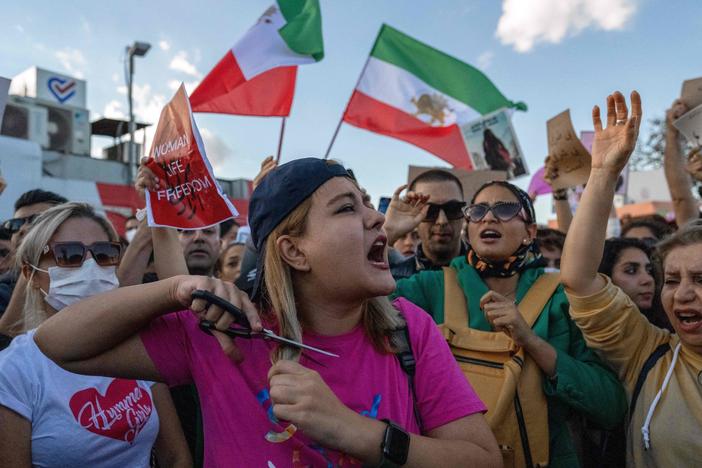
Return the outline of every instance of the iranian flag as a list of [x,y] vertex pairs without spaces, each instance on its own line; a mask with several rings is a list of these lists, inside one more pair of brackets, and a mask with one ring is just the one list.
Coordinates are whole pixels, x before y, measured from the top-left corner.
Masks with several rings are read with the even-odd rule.
[[383,25],[358,84],[347,106],[342,120],[351,125],[405,141],[424,149],[456,167],[472,170],[474,166],[459,126],[483,115],[505,107],[526,110],[526,104],[509,101],[481,71],[450,56],[418,41],[387,25]]
[[228,114],[262,116],[289,116],[294,95],[297,65],[319,62],[324,57],[321,23],[321,14],[318,0],[277,0],[277,3],[267,9],[252,28],[232,47],[192,93],[190,100],[193,112],[204,112]]

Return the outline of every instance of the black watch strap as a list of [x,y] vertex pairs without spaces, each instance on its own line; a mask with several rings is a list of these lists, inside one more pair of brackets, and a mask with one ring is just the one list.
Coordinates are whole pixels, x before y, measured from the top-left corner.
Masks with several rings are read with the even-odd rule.
[[382,468],[393,468],[404,465],[407,461],[409,451],[410,437],[408,433],[402,428],[388,419],[382,419],[387,425],[381,446],[381,460],[378,466]]

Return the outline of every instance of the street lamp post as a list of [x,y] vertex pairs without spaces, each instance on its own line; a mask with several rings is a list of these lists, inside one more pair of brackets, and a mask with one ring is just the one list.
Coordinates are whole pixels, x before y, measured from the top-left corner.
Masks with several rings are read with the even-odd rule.
[[126,50],[128,61],[128,97],[129,119],[129,124],[128,128],[130,136],[128,151],[128,172],[129,182],[133,183],[135,177],[136,155],[136,146],[134,141],[135,125],[135,121],[133,111],[133,86],[134,64],[134,56],[144,57],[152,45],[145,42],[135,41],[131,46],[127,46]]

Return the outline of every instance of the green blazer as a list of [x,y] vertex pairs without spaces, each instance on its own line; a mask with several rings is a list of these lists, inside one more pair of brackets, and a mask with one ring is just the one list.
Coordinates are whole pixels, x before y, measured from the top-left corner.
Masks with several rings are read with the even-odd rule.
[[[622,422],[627,410],[627,402],[624,390],[614,372],[587,347],[580,331],[569,317],[569,305],[563,287],[559,286],[532,328],[535,333],[554,347],[557,353],[556,379],[543,379],[543,390],[547,398],[550,441],[550,467],[567,467],[580,466],[567,426],[567,421],[573,412],[580,413],[602,428],[612,429]],[[444,271],[434,271],[422,271],[409,278],[400,280],[392,297],[404,297],[430,313],[437,324],[444,323]],[[465,257],[457,257],[450,264],[455,269],[470,312],[470,328],[487,331],[492,330],[480,308],[480,298],[489,290],[474,268],[467,263]],[[542,268],[528,268],[520,275],[515,299],[519,303],[537,278],[545,272]]]

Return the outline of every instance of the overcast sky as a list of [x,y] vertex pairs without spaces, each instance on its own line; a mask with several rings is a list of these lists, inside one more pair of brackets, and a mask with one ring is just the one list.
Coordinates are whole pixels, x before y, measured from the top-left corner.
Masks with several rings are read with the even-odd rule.
[[[343,1],[321,0],[326,57],[320,63],[300,67],[294,105],[288,122],[282,160],[323,155],[381,24],[385,22],[484,71],[509,99],[528,103],[529,112],[515,112],[513,121],[532,173],[542,165],[546,152],[545,120],[570,107],[576,130],[589,129],[591,108],[615,88],[627,92],[636,87],[642,94],[646,118],[660,116],[679,93],[682,80],[702,75],[698,51],[702,40],[702,4],[697,0],[465,0],[365,0]],[[127,108],[123,64],[124,46],[135,40],[148,41],[154,46],[147,56],[136,60],[135,103],[138,119],[156,124],[161,109],[182,80],[190,91],[270,4],[272,0],[112,2],[79,1],[58,3],[47,1],[5,2],[0,20],[0,75],[10,77],[33,65],[87,79],[91,119],[101,116],[124,117]],[[376,200],[406,181],[407,165],[445,165],[441,160],[409,144],[344,125],[331,155],[351,167]],[[254,177],[261,159],[276,150],[280,119],[259,118],[195,114],[218,178]],[[528,177],[517,180],[520,185],[527,186]],[[547,201],[541,201],[541,222]]]

